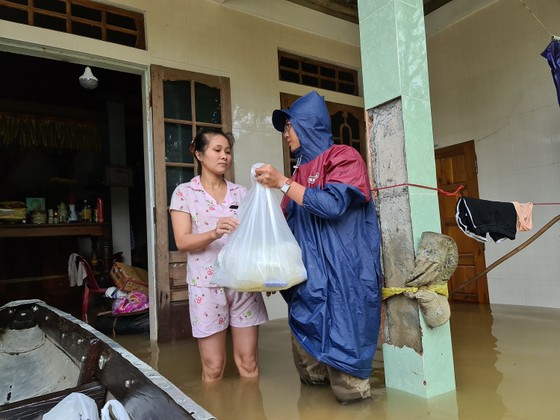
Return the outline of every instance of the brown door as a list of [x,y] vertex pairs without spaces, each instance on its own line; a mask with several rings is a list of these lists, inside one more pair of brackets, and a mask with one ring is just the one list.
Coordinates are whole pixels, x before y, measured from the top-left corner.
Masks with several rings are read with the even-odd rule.
[[[326,102],[329,113],[330,113],[333,139],[336,144],[345,144],[353,147],[358,150],[367,163],[367,151],[365,145],[365,132],[364,109],[359,107],[331,102]],[[284,158],[284,167],[286,176],[291,174],[296,161],[294,156],[290,155],[290,151],[285,141],[283,142]],[[287,109],[299,96],[283,93],[281,93],[281,109]]]
[[[186,281],[186,254],[176,250],[168,209],[171,195],[178,184],[190,181],[198,172],[189,149],[190,142],[201,128],[209,127],[221,129],[225,132],[231,132],[231,116],[229,78],[220,77],[155,66],[151,66],[153,116],[155,208],[153,212],[156,225],[156,264],[158,341],[167,341],[190,336],[191,332],[188,307],[188,297]],[[232,181],[233,168],[225,176]]]
[[[487,279],[484,275],[475,282],[453,294],[453,292],[472,277],[486,268],[483,243],[477,241],[463,233],[457,226],[455,217],[457,197],[438,194],[441,223],[441,231],[454,239],[457,244],[459,252],[459,262],[458,267],[448,283],[451,300],[489,303],[488,296]],[[465,186],[461,193],[467,197],[479,198],[476,168],[476,158],[473,141],[459,144],[435,150],[437,179],[438,187],[446,191],[454,191],[461,185]]]

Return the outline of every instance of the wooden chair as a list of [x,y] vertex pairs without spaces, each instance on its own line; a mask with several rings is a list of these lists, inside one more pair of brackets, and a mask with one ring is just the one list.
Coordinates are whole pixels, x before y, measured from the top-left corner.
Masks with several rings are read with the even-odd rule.
[[76,264],[82,264],[84,269],[86,273],[86,277],[84,279],[83,289],[82,310],[82,320],[88,324],[88,312],[90,300],[92,294],[104,294],[107,288],[101,288],[98,284],[95,276],[88,261],[81,256],[76,256]]

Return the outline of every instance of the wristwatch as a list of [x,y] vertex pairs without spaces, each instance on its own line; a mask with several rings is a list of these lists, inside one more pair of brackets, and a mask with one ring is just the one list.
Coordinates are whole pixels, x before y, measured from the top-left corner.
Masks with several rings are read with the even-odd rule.
[[280,188],[281,192],[284,194],[286,194],[290,188],[291,187],[292,179],[288,178],[282,185]]

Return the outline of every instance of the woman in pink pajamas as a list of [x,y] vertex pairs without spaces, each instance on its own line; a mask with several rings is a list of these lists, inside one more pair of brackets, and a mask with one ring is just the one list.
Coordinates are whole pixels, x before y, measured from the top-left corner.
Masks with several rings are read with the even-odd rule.
[[262,293],[240,292],[211,284],[215,261],[221,248],[225,245],[228,235],[240,224],[235,216],[237,207],[246,193],[246,188],[225,180],[224,173],[231,167],[233,139],[220,131],[208,129],[199,133],[191,143],[190,150],[198,162],[200,175],[195,177],[189,182],[178,185],[171,198],[170,213],[177,250],[188,253],[187,276],[190,316],[193,335],[198,341],[202,367],[202,380],[208,382],[222,379],[226,363],[226,330],[231,327],[235,363],[242,377],[254,378],[259,376],[258,357],[258,326],[269,321]]

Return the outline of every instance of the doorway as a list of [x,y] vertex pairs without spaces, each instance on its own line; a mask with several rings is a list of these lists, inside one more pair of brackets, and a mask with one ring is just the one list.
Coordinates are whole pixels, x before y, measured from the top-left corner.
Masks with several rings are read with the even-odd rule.
[[[86,89],[79,85],[79,77],[84,73],[85,65],[11,52],[0,52],[0,114],[6,119],[24,127],[40,126],[33,136],[3,136],[0,140],[0,201],[24,201],[28,197],[44,198],[45,209],[56,209],[61,202],[67,204],[73,199],[78,213],[86,200],[93,208],[98,197],[103,197],[105,218],[111,226],[127,224],[129,235],[123,236],[114,230],[106,244],[98,240],[96,250],[100,260],[104,251],[111,254],[124,250],[110,245],[114,242],[126,245],[129,264],[148,269],[147,258],[146,189],[144,161],[144,133],[141,76],[89,65],[99,84],[95,89]],[[89,256],[90,240],[86,238],[70,237],[49,237],[39,238],[18,238],[16,245],[12,238],[0,238],[2,249],[18,249],[20,272],[14,269],[13,262],[0,263],[0,282],[2,303],[15,299],[39,298],[72,314],[80,314],[80,288],[69,286],[67,275],[68,254],[78,251]],[[112,185],[107,176],[107,168],[125,168],[130,177],[125,185]],[[114,209],[114,187],[119,187],[127,199],[127,208]],[[119,149],[119,161],[113,160],[115,146]],[[114,224],[117,213],[124,217]],[[84,130],[92,136],[83,137]]]
[[[453,294],[452,293],[459,288],[472,277],[486,268],[484,249],[484,244],[465,235],[457,225],[455,217],[458,197],[438,195],[442,233],[453,238],[457,245],[459,253],[459,262],[456,270],[448,282],[448,286],[451,300],[481,303],[489,303],[487,277],[483,276],[475,282]],[[454,191],[462,185],[464,186],[463,195],[474,198],[479,198],[474,141],[470,141],[435,150],[437,180],[438,188],[448,191]]]

